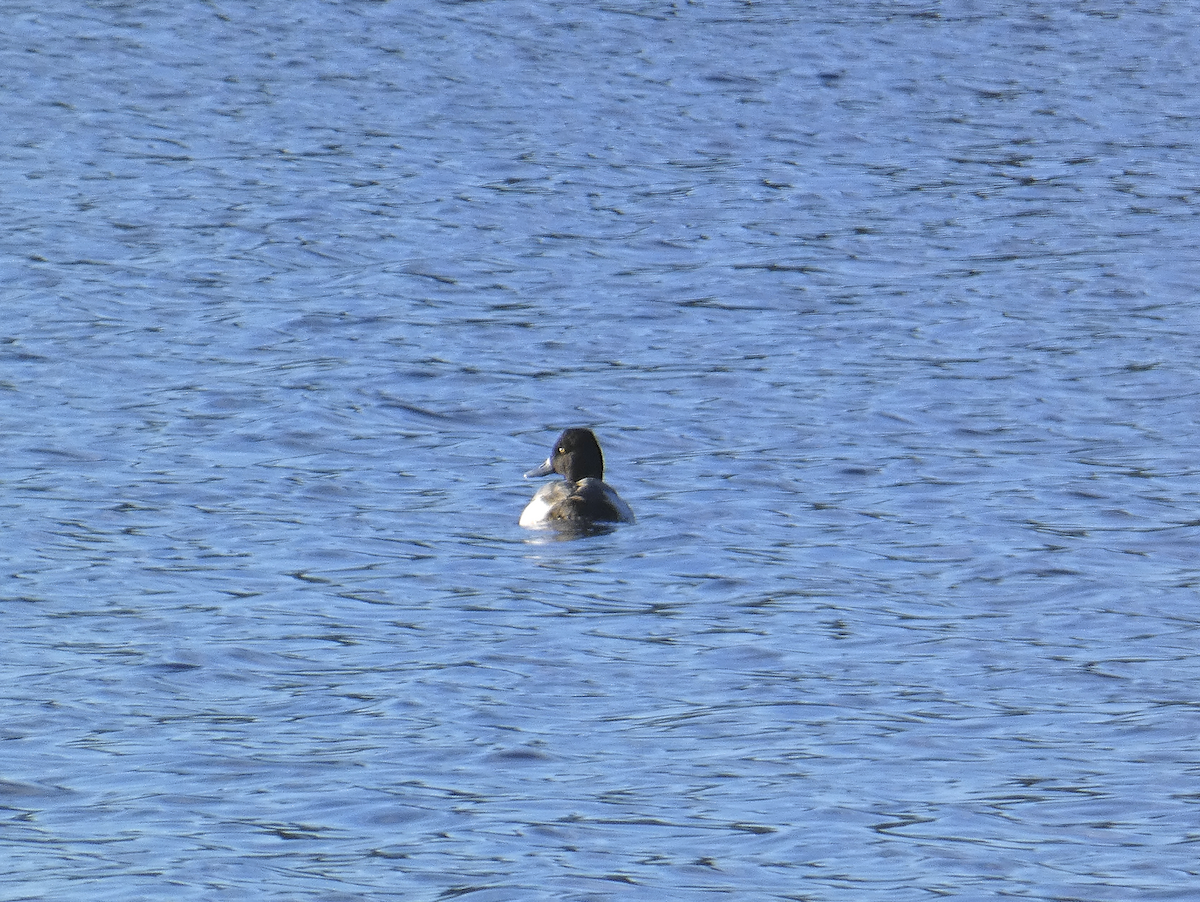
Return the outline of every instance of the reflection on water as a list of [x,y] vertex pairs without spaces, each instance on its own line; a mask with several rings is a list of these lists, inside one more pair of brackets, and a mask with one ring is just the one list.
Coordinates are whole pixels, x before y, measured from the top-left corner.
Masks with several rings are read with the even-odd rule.
[[[9,898],[522,899],[690,898],[1178,898],[1194,886],[1197,582],[1195,146],[1196,14],[1181,8],[980,7],[969,14],[877,3],[832,7],[463,4],[334,6],[304,0],[278,8],[37,5],[12,11],[4,93],[7,323],[2,339],[6,653],[1,784]],[[606,454],[639,523],[562,542],[515,524],[532,488],[520,475],[549,435],[573,423],[602,427]]]

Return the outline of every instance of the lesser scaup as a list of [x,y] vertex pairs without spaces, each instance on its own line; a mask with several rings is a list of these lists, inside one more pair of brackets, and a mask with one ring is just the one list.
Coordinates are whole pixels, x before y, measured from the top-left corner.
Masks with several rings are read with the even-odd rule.
[[584,428],[568,428],[558,437],[548,458],[541,466],[524,474],[527,479],[556,473],[563,476],[565,480],[548,483],[539,490],[521,514],[519,526],[531,528],[550,527],[571,530],[585,529],[593,524],[625,522],[632,523],[635,518],[630,508],[603,479],[603,457],[598,441],[591,430]]

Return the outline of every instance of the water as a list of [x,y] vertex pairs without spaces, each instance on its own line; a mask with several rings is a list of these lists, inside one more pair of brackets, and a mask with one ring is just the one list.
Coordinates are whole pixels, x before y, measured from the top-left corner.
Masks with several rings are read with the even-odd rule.
[[[1197,14],[1184,4],[747,4],[297,3],[38,3],[5,11],[2,171],[3,610],[0,899],[440,899],[1170,899],[1200,892],[1197,439]],[[515,524],[535,486],[520,479],[565,425],[594,426],[637,525],[575,542],[548,542]]]

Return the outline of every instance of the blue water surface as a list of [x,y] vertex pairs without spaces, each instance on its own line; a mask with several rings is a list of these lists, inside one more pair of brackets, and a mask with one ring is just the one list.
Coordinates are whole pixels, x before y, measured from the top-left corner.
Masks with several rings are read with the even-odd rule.
[[[1200,466],[1199,143],[1200,13],[1184,3],[648,2],[69,2],[9,3],[0,55],[0,265],[6,313],[0,326],[0,596],[6,630],[0,682],[0,900],[665,900],[1193,899],[1200,893]],[[638,514],[638,524],[572,542],[517,527],[517,514],[537,486],[520,478],[572,424],[598,431],[612,483]]]

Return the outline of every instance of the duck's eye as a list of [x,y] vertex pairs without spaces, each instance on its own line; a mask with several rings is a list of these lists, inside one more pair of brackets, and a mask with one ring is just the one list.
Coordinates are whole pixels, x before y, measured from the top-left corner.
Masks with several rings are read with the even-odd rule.
[[565,447],[561,447],[557,448],[556,453],[564,454],[567,452],[566,451]]

